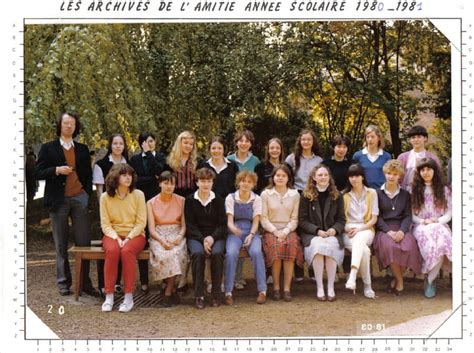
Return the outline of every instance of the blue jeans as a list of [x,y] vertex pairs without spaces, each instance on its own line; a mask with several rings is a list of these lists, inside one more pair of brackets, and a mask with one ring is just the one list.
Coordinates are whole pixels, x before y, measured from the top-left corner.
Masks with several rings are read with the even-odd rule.
[[[237,265],[239,258],[239,253],[246,236],[241,238],[235,235],[229,234],[226,243],[226,253],[224,263],[224,268],[225,272],[224,279],[225,292],[227,293],[232,292]],[[251,244],[248,248],[248,252],[250,256],[257,282],[257,288],[259,292],[267,290],[264,260],[262,250],[262,243],[260,235],[255,235],[252,240]]]

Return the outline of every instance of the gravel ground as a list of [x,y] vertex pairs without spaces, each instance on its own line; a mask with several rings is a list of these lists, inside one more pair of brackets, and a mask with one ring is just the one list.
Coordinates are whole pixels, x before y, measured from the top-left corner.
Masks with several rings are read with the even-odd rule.
[[[235,293],[235,305],[231,307],[207,308],[201,312],[192,306],[193,298],[191,291],[182,297],[182,304],[172,308],[137,308],[127,314],[115,312],[103,314],[100,310],[102,300],[84,295],[77,303],[72,296],[60,297],[55,287],[54,248],[51,235],[28,237],[27,270],[27,295],[29,308],[62,339],[79,339],[192,337],[315,337],[363,335],[373,333],[362,329],[369,324],[384,324],[386,335],[399,335],[403,326],[408,333],[425,330],[415,318],[429,323],[435,314],[445,315],[452,310],[450,280],[444,279],[439,281],[437,297],[431,300],[424,299],[422,292],[423,282],[418,279],[407,281],[403,294],[400,298],[384,292],[385,282],[382,277],[375,278],[373,285],[378,297],[373,301],[363,297],[359,279],[356,296],[344,289],[343,280],[336,283],[337,302],[318,302],[315,297],[315,284],[308,280],[302,285],[293,285],[294,300],[290,303],[269,301],[264,305],[255,304],[256,288],[249,259],[245,261],[244,274],[249,283],[246,289]],[[95,285],[96,265],[91,265],[91,276]],[[64,305],[64,315],[59,315],[57,308]],[[158,293],[158,285],[152,285],[152,293]],[[411,326],[399,325],[411,321]]]

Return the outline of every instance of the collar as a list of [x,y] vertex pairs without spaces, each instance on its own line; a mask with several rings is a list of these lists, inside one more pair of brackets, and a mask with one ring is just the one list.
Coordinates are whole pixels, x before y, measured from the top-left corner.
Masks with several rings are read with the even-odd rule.
[[426,153],[426,149],[422,151],[418,152],[417,152],[413,149],[409,151],[411,152],[410,153],[416,157],[419,158],[425,157]]
[[[151,151],[152,154],[155,158],[156,154],[156,151]],[[147,156],[146,155],[145,151],[144,153],[143,151],[141,155],[143,156],[141,157],[143,157]]]
[[209,158],[207,162],[217,173],[218,174],[223,170],[227,168],[228,164],[230,164],[230,162],[225,156],[224,159],[225,163],[219,170],[212,162],[212,158]]
[[201,200],[199,197],[198,189],[194,194],[194,199],[198,200],[205,208],[210,202],[211,204],[212,200],[216,197],[214,192],[212,191],[210,191],[210,194],[208,199],[206,200]]
[[[241,199],[239,190],[236,190],[235,193],[235,200],[241,203],[244,203]],[[245,203],[249,203],[255,200],[256,198],[256,196],[254,192],[252,190],[250,193],[250,198]]]
[[401,187],[397,186],[397,190],[393,193],[389,192],[385,187],[386,183],[384,183],[381,187],[380,189],[390,198],[394,198],[396,196],[400,193],[400,188]]
[[[382,156],[383,154],[383,149],[379,149],[377,153],[374,155]],[[364,147],[364,149],[362,151],[363,154],[368,155],[369,153],[367,147]]]
[[248,161],[249,161],[250,158],[252,158],[253,154],[251,151],[249,151],[247,156],[245,160],[242,162],[241,163],[238,159],[237,152],[234,153],[236,162],[243,164],[244,164]]
[[[281,198],[284,199],[288,197],[292,197],[299,193],[298,192],[296,189],[294,189],[288,188],[286,194]],[[276,191],[275,187],[272,188],[268,190],[269,195],[276,194],[274,195],[280,196],[280,194]]]
[[76,147],[74,145],[74,140],[69,141],[71,142],[66,142],[60,138],[59,137],[60,144],[61,146],[67,150],[68,150],[72,147]]
[[305,157],[302,153],[301,158],[303,159],[310,160],[316,157],[314,153],[312,153],[311,156],[307,157]]
[[318,192],[324,192],[328,190],[329,186],[329,185],[325,187],[327,188],[321,189],[320,189],[316,184],[316,190],[317,188]]
[[[361,199],[365,199],[367,191],[367,188],[364,184],[361,195]],[[351,190],[349,193],[349,194],[354,200],[359,201],[357,198],[356,194]]]
[[[109,153],[108,160],[111,162],[115,164],[117,162],[114,162],[113,158],[112,160],[112,155],[110,154]],[[122,157],[120,162],[117,163],[127,163],[126,159],[122,156]]]

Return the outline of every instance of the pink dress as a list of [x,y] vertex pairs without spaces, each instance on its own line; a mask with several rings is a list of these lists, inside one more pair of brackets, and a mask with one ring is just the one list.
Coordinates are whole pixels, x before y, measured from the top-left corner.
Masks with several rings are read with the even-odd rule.
[[[424,206],[418,214],[413,216],[414,225],[413,235],[417,241],[422,258],[423,256],[422,272],[427,273],[438,263],[440,258],[446,256],[452,262],[452,235],[451,230],[447,224],[451,218],[451,191],[446,186],[445,193],[447,200],[447,210],[442,210],[435,208],[433,191],[431,187],[425,187],[424,198]],[[432,217],[438,218],[440,222],[425,225],[418,222]]]
[[[186,275],[186,267],[189,260],[187,250],[185,236],[178,245],[169,250],[164,249],[162,245],[157,241],[151,238],[149,239],[151,274],[156,281],[179,275]],[[175,241],[181,230],[181,220],[184,215],[183,208],[184,202],[184,198],[174,193],[170,201],[165,201],[161,200],[158,195],[148,201],[152,207],[155,223],[155,231],[163,238],[170,241]]]

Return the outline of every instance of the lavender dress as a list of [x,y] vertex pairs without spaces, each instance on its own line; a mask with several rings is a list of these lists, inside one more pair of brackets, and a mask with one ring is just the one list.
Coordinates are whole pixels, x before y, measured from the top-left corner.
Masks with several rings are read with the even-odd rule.
[[[386,269],[390,264],[394,263],[402,267],[410,268],[413,272],[417,274],[421,273],[422,263],[423,259],[420,253],[417,242],[411,232],[412,220],[412,215],[410,195],[406,190],[400,188],[398,194],[391,199],[384,191],[379,189],[377,191],[380,213],[376,224],[377,232],[373,244],[376,255],[378,261],[379,269]],[[387,234],[390,231],[397,231],[402,230],[405,234],[403,239],[397,243]]]
[[[413,216],[415,224],[413,234],[418,243],[419,248],[423,259],[422,272],[427,273],[438,263],[440,258],[445,256],[452,262],[452,232],[447,224],[451,218],[451,192],[449,188],[445,187],[445,193],[447,201],[447,210],[442,210],[435,208],[433,191],[431,187],[425,187],[424,196],[424,206],[418,214]],[[422,220],[435,217],[433,218],[438,218],[440,222],[425,225],[418,223]]]

